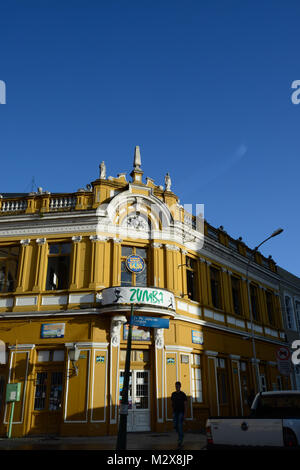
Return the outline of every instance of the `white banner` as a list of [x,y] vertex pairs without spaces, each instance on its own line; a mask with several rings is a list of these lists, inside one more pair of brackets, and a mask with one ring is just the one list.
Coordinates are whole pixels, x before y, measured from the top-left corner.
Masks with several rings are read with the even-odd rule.
[[101,293],[102,295],[101,304],[104,305],[136,304],[141,304],[150,305],[156,307],[161,307],[170,309],[175,311],[175,299],[173,293],[164,289],[144,287],[114,287],[103,289]]

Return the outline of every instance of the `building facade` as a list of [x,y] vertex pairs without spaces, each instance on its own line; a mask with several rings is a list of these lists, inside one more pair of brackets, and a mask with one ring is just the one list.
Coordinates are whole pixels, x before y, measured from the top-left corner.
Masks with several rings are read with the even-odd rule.
[[[300,279],[296,276],[280,267],[278,267],[278,273],[280,276],[280,295],[283,314],[283,321],[287,340],[291,354],[296,348],[292,348],[294,341],[300,341]],[[290,360],[291,380],[293,389],[300,390],[300,366],[294,364]]]
[[[20,401],[15,402],[12,430],[14,436],[41,434],[80,435],[117,434],[120,397],[123,384],[128,330],[124,317],[128,318],[133,302],[135,315],[168,320],[169,328],[134,327],[131,360],[128,431],[166,431],[172,429],[171,395],[178,379],[188,397],[187,429],[202,429],[209,415],[241,415],[249,413],[248,397],[257,387],[251,336],[253,331],[262,389],[290,388],[289,377],[279,374],[275,352],[286,343],[280,303],[280,281],[274,261],[256,253],[249,269],[249,284],[253,318],[252,323],[248,302],[246,273],[249,257],[254,253],[240,240],[234,240],[221,228],[215,229],[199,214],[195,216],[179,203],[178,197],[172,192],[170,175],[166,174],[164,186],[157,186],[150,177],[144,184],[139,148],[136,146],[130,182],[124,173],[115,178],[107,177],[105,163],[101,163],[99,177],[89,185],[71,194],[51,194],[40,189],[35,193],[16,195],[3,194],[0,200],[0,338],[5,358],[0,365],[0,435],[6,435],[12,406],[4,399],[8,383],[21,383]],[[142,272],[129,271],[127,260],[132,255],[144,263]]]

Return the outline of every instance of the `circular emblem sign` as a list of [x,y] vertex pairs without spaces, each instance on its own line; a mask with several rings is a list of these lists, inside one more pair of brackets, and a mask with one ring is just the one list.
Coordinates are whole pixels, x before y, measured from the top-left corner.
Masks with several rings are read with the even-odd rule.
[[138,255],[131,255],[126,258],[126,266],[128,270],[134,273],[139,273],[143,271],[145,267],[145,263],[142,257]]
[[285,361],[289,360],[291,354],[289,349],[287,347],[283,346],[282,346],[278,348],[276,352],[277,359],[280,361]]

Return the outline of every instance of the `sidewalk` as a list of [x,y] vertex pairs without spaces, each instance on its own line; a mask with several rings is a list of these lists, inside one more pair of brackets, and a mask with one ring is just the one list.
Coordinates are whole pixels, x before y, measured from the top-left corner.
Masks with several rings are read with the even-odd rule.
[[[13,438],[9,439],[5,438],[0,438],[0,451],[5,450],[97,450],[116,450],[117,436],[102,436],[100,437],[35,437]],[[147,433],[127,433],[127,450],[175,450],[177,447],[177,433],[173,432],[163,433],[156,433],[151,432]],[[206,444],[206,435],[199,433],[185,433],[183,451],[194,450],[200,450],[205,448]]]

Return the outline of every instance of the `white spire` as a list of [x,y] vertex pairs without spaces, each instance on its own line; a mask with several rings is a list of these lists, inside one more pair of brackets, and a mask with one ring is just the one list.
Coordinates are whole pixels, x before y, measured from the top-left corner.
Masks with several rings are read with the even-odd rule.
[[140,147],[138,146],[135,147],[134,156],[134,169],[140,169],[141,165],[141,162]]

